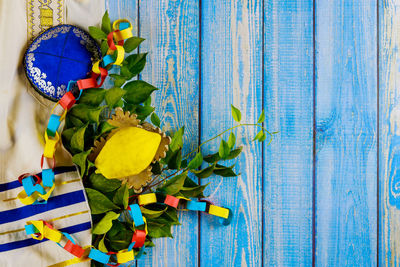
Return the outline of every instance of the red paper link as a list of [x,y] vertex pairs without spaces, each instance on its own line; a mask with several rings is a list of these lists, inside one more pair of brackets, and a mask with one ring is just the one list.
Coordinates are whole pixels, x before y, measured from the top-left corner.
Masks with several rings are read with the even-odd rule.
[[[54,155],[52,159],[53,163],[51,168],[53,171],[56,165],[56,162],[55,157]],[[42,154],[41,161],[41,169],[43,169],[44,159],[44,157],[45,159],[44,154]],[[48,160],[49,160],[49,158],[45,158]]]
[[136,230],[133,235],[132,238],[132,242],[136,242],[135,243],[133,247],[136,248],[143,247],[145,242],[146,237],[146,233],[145,230]]
[[164,202],[165,204],[175,208],[177,208],[177,207],[179,203],[179,199],[173,196],[169,195],[167,195]]
[[113,37],[113,33],[115,32],[110,32],[107,36],[107,42],[110,49],[111,50],[115,50],[117,49],[114,42]]
[[[108,72],[106,69],[99,67],[100,73],[100,75],[99,75],[92,72],[90,78],[78,80],[77,83],[79,89],[82,90],[90,88],[97,88],[102,86],[108,74]],[[101,80],[100,79],[100,84],[97,84],[97,78],[100,76]]]
[[74,244],[69,240],[68,241],[64,247],[64,249],[71,253],[73,255],[79,258],[81,258],[83,255],[85,251],[83,248],[78,245]]
[[59,104],[66,110],[68,110],[75,104],[76,100],[73,94],[69,91],[68,93],[67,91],[59,101]]
[[22,184],[22,180],[27,177],[32,176],[34,176],[37,180],[35,184],[34,185],[40,184],[42,181],[41,177],[37,176],[39,175],[26,173],[24,174],[23,174],[18,177],[18,181]]

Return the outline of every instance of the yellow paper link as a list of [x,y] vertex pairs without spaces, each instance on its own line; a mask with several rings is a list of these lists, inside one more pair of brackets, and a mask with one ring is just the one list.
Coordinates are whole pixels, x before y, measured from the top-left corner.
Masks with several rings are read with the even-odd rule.
[[29,225],[31,224],[39,231],[40,235],[41,236],[37,236],[33,234],[31,234],[32,238],[38,240],[43,240],[44,236],[43,233],[44,229],[44,225],[43,221],[28,221],[27,224]]
[[[81,179],[75,179],[73,180],[60,182],[56,182],[55,185],[57,186],[66,184],[70,183],[77,182],[81,181]],[[15,198],[5,199],[3,200],[4,202],[11,201],[18,199],[16,196]]]
[[72,259],[68,260],[58,263],[48,266],[49,267],[63,267],[68,266],[79,263],[84,262],[91,260],[88,256],[89,255],[91,246],[86,246],[85,248],[84,246],[85,251],[81,259],[76,257]]
[[129,20],[125,19],[119,19],[115,21],[114,20],[112,27],[113,25],[113,29],[114,31],[119,30],[119,25],[121,22],[125,22],[129,23],[130,26],[126,29],[128,29],[132,30],[132,26]]
[[215,216],[221,217],[227,219],[229,216],[229,209],[224,208],[213,205],[211,205],[210,204],[208,213]]
[[61,106],[58,101],[53,107],[51,111],[51,114],[59,115],[54,113],[54,112],[57,107],[58,106],[59,106],[63,109],[63,113],[61,115],[59,121],[60,119],[60,122],[65,119],[65,117],[67,112],[68,111],[61,107]]
[[145,230],[146,236],[148,234],[147,223],[147,221],[145,217],[143,217],[143,220],[145,224]]
[[100,74],[101,73],[99,67],[99,63],[100,65],[101,60],[98,61],[93,64],[92,71],[97,74]]
[[117,259],[117,263],[121,263],[120,264],[128,262],[134,260],[134,251],[132,250],[128,251],[127,249],[119,251],[116,255]]
[[62,235],[60,231],[52,229],[46,226],[44,226],[44,234],[43,232],[44,237],[54,242],[58,243],[61,241]]
[[125,40],[132,37],[133,36],[132,31],[132,29],[130,28],[129,28],[119,31],[114,32],[113,37],[114,35],[115,40],[118,42],[122,40]]
[[[84,214],[90,212],[87,210],[85,211],[83,211],[66,215],[65,215],[48,220],[48,222],[51,222],[66,218],[82,214]],[[5,232],[0,233],[0,235],[10,234],[13,233],[23,231],[25,230],[25,228],[22,228],[18,229]]]
[[181,199],[188,201],[190,201],[190,199],[182,196],[176,196],[176,198]]
[[138,198],[139,205],[145,205],[155,203],[157,202],[156,194],[154,193],[149,193],[147,194],[139,195]]
[[59,142],[60,138],[60,137],[57,131],[55,134],[55,138],[53,139],[49,139],[48,137],[47,130],[45,133],[45,146],[43,155],[47,158],[53,158],[55,153],[57,143]]
[[21,202],[22,203],[26,205],[30,205],[34,203],[39,197],[46,201],[47,201],[53,191],[55,187],[55,184],[53,184],[53,185],[48,192],[44,195],[43,195],[36,191],[31,196],[27,196],[25,190],[21,191],[18,195],[17,197]]
[[115,65],[121,65],[122,61],[123,63],[125,51],[123,47],[124,46],[116,45],[117,51],[117,57],[114,63],[112,64]]

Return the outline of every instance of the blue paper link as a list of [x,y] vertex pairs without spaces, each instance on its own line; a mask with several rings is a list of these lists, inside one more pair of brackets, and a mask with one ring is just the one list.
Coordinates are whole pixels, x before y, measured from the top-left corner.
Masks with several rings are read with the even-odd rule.
[[189,210],[198,211],[206,211],[206,207],[207,203],[205,202],[192,201],[194,200],[190,201],[187,201],[187,206],[185,207]]
[[25,231],[27,235],[30,235],[35,233],[36,231],[36,227],[32,224],[28,225],[25,225]]
[[231,209],[226,207],[224,208],[227,208],[229,210],[229,214],[227,219],[223,218],[219,218],[219,223],[225,226],[229,225],[231,222],[233,217],[233,213]]
[[139,249],[139,253],[136,255],[136,259],[142,258],[140,257],[143,255],[145,248],[145,246],[142,246],[140,250]]
[[22,184],[27,195],[28,196],[30,196],[36,191],[43,195],[44,194],[46,194],[46,192],[42,186],[38,184],[35,185],[35,182],[32,176],[27,176],[29,177],[25,177],[22,181]]
[[131,251],[132,250],[134,245],[135,245],[136,242],[133,242],[129,245],[128,250],[129,251]]
[[54,137],[56,133],[57,132],[61,122],[60,121],[60,116],[53,114],[50,117],[47,127],[47,134],[52,137]]
[[144,222],[141,210],[140,211],[140,206],[137,204],[134,204],[130,205],[131,210],[130,211],[131,216],[134,222],[135,226],[139,226],[144,225]]
[[90,258],[101,263],[106,264],[108,263],[110,259],[110,255],[107,255],[107,254],[100,251],[96,249],[92,248],[88,256]]
[[119,30],[123,30],[129,28],[130,24],[131,23],[125,22],[120,22],[119,25]]
[[103,63],[104,67],[105,67],[110,64],[113,63],[114,63],[115,60],[114,59],[111,55],[107,55],[103,57]]
[[43,186],[48,187],[52,187],[54,183],[55,175],[53,170],[51,169],[46,169],[42,170],[42,182]]

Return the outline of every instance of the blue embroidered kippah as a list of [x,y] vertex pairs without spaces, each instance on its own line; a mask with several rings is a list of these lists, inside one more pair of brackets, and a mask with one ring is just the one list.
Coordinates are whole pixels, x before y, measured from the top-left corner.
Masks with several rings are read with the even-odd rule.
[[53,27],[47,30],[38,36],[27,49],[24,60],[26,74],[28,78],[35,90],[45,97],[53,101],[57,101],[63,96],[67,89],[68,82],[72,80],[76,81],[87,77],[92,68],[92,64],[101,58],[100,48],[95,40],[85,31],[75,26],[63,24]]

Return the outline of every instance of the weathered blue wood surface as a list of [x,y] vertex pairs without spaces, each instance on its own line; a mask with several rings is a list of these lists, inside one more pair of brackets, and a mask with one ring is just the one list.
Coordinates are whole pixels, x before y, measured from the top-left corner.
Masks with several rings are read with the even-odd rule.
[[379,11],[379,77],[379,121],[380,133],[379,137],[380,173],[380,185],[379,189],[380,203],[379,252],[379,266],[400,266],[400,198],[399,184],[400,178],[399,174],[400,158],[400,124],[400,101],[400,85],[399,60],[400,36],[399,32],[400,24],[400,1],[386,0],[380,2]]
[[[236,124],[232,118],[230,103],[242,110],[242,122],[255,123],[262,109],[262,1],[258,0],[244,1],[203,1],[201,7],[201,140],[204,141],[214,136],[219,132]],[[200,266],[262,266],[262,152],[261,145],[251,140],[259,130],[252,127],[238,129],[237,140],[238,144],[244,145],[243,154],[236,162],[236,171],[243,173],[237,178],[218,178],[213,176],[205,181],[211,183],[207,190],[210,200],[220,205],[231,207],[235,215],[231,225],[226,227],[219,225],[215,217],[201,214],[200,235]],[[220,139],[206,147],[208,152],[218,150]],[[223,137],[228,140],[229,132]]]
[[264,50],[265,61],[264,66],[264,105],[267,116],[266,128],[280,131],[270,146],[265,146],[264,174],[264,262],[266,266],[310,266],[312,262],[312,198],[313,166],[313,1],[309,0],[295,1],[265,1],[264,15],[265,19]]
[[317,266],[376,266],[377,244],[377,101],[377,10],[376,1],[337,1],[323,0],[316,2],[316,63],[315,67],[316,75],[316,173],[315,177],[316,181],[316,245],[315,258]]
[[[398,183],[400,109],[397,104],[400,100],[399,88],[400,0],[365,1],[323,0],[245,0],[239,1],[145,0],[109,0],[105,2],[113,19],[127,17],[133,21],[140,35],[148,40],[141,46],[141,51],[149,51],[148,64],[141,78],[161,88],[154,100],[166,130],[186,124],[186,139],[195,147],[199,136],[202,141],[234,124],[230,114],[230,103],[242,109],[243,121],[254,122],[264,106],[267,116],[265,128],[280,131],[270,146],[260,146],[249,139],[257,132],[254,128],[241,129],[237,141],[244,145],[244,154],[236,164],[242,174],[239,178],[229,179],[210,178],[206,182],[212,183],[207,192],[216,204],[231,206],[236,216],[229,227],[217,226],[213,217],[193,213],[181,215],[182,226],[174,228],[174,240],[162,240],[136,265],[143,266],[326,266],[400,266],[400,207]],[[217,148],[217,142],[205,149]]]

